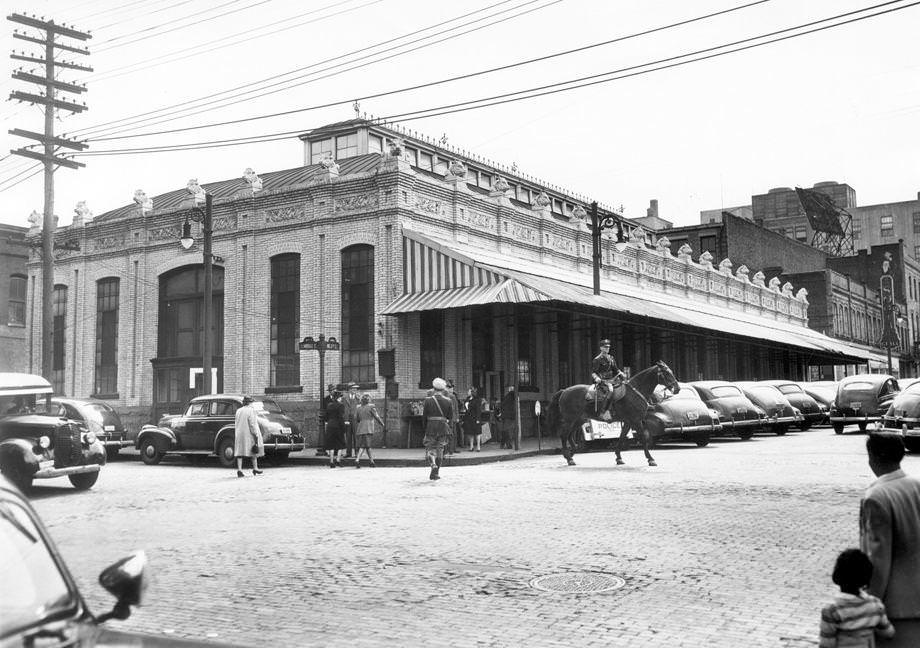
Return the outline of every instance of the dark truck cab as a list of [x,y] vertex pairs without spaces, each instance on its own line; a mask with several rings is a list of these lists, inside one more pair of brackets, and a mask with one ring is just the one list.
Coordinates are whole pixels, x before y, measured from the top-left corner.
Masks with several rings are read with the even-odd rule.
[[27,374],[2,372],[0,376],[0,472],[23,491],[30,488],[34,479],[46,479],[66,476],[77,489],[85,490],[92,487],[97,480],[100,468],[106,463],[105,447],[82,423],[67,418],[62,407],[51,402],[52,386],[43,377]]

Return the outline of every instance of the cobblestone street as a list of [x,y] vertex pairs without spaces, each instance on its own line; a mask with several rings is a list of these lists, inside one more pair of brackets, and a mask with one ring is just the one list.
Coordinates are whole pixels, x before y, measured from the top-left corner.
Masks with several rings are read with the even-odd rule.
[[[654,450],[658,468],[647,467],[639,450],[626,452],[627,466],[615,467],[613,453],[576,454],[577,467],[567,467],[558,455],[442,470],[443,480],[431,483],[424,468],[337,469],[303,466],[268,467],[264,476],[236,479],[234,471],[175,459],[153,468],[129,459],[107,465],[96,487],[85,494],[47,483],[37,485],[33,499],[93,608],[101,613],[113,602],[95,581],[100,569],[132,550],[146,548],[153,576],[146,605],[119,626],[144,632],[270,646],[739,646],[794,647],[816,645],[819,606],[835,591],[829,577],[836,553],[857,542],[857,503],[862,489],[873,480],[865,459],[863,434],[834,435],[828,427],[780,437],[759,435],[749,442],[722,440],[704,448],[673,445]],[[623,588],[595,594],[546,593],[528,585],[537,576],[582,571],[601,572],[625,579]],[[920,473],[920,458],[908,455],[903,466],[909,473]]]

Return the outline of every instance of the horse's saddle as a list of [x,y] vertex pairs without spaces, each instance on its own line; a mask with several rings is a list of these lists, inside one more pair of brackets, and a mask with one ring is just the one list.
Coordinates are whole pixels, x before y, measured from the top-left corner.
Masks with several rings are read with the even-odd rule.
[[586,395],[586,401],[591,404],[592,408],[597,409],[604,403],[609,395],[611,402],[616,402],[624,396],[626,391],[626,384],[622,381],[602,381],[595,385],[589,385]]

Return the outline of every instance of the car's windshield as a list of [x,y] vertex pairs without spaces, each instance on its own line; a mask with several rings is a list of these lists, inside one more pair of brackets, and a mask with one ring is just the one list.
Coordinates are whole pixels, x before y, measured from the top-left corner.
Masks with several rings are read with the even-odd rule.
[[717,398],[728,397],[737,397],[743,395],[740,389],[734,386],[717,386],[712,388],[712,395]]
[[260,403],[262,407],[266,412],[275,413],[283,413],[283,411],[278,404],[274,401],[270,399],[261,399],[255,402]]
[[43,540],[36,524],[26,509],[17,503],[0,500],[0,584],[0,637],[37,625],[54,613],[76,605],[77,596],[68,586],[67,581],[61,573],[48,547]]

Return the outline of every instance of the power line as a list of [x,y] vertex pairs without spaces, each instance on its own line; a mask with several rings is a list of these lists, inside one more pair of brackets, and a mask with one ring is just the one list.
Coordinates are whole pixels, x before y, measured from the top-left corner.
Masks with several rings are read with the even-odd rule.
[[[792,34],[787,33],[797,30],[897,3],[904,0],[894,0],[884,3],[752,37],[616,70],[503,94],[382,117],[382,121],[400,122],[483,108],[567,91],[641,75],[747,50],[841,26],[916,6],[920,0],[874,13]],[[213,148],[275,141],[311,130],[302,128],[298,130],[211,141],[135,148],[95,151],[73,154],[83,156],[152,153]],[[788,35],[721,52],[715,51],[768,38],[784,33]],[[684,61],[677,60],[706,53],[706,55]],[[650,70],[640,70],[655,65],[660,66]],[[603,78],[616,74],[623,74],[619,77]]]
[[509,64],[434,81],[368,95],[363,95],[312,106],[263,115],[259,115],[209,124],[128,135],[91,138],[95,142],[144,137],[182,132],[236,124],[294,114],[351,103],[356,100],[364,101],[427,88],[507,70],[559,57],[568,55],[682,26],[768,2],[772,0],[757,0],[749,3],[712,13],[595,43]]
[[[119,119],[78,130],[76,133],[86,135],[95,131],[120,124],[119,128],[131,125],[121,123],[134,121],[138,123],[158,118],[153,116],[162,113],[167,113],[173,109],[192,104],[203,102],[218,96],[229,94],[242,90],[251,89],[253,85],[261,84],[357,54],[380,47],[465,18],[513,1],[514,0],[501,0],[483,8],[392,38],[302,67],[283,73],[271,76],[261,80],[241,85],[207,96],[181,102],[150,111]],[[190,107],[186,110],[190,110],[201,106]],[[147,119],[140,119],[150,115]]]

